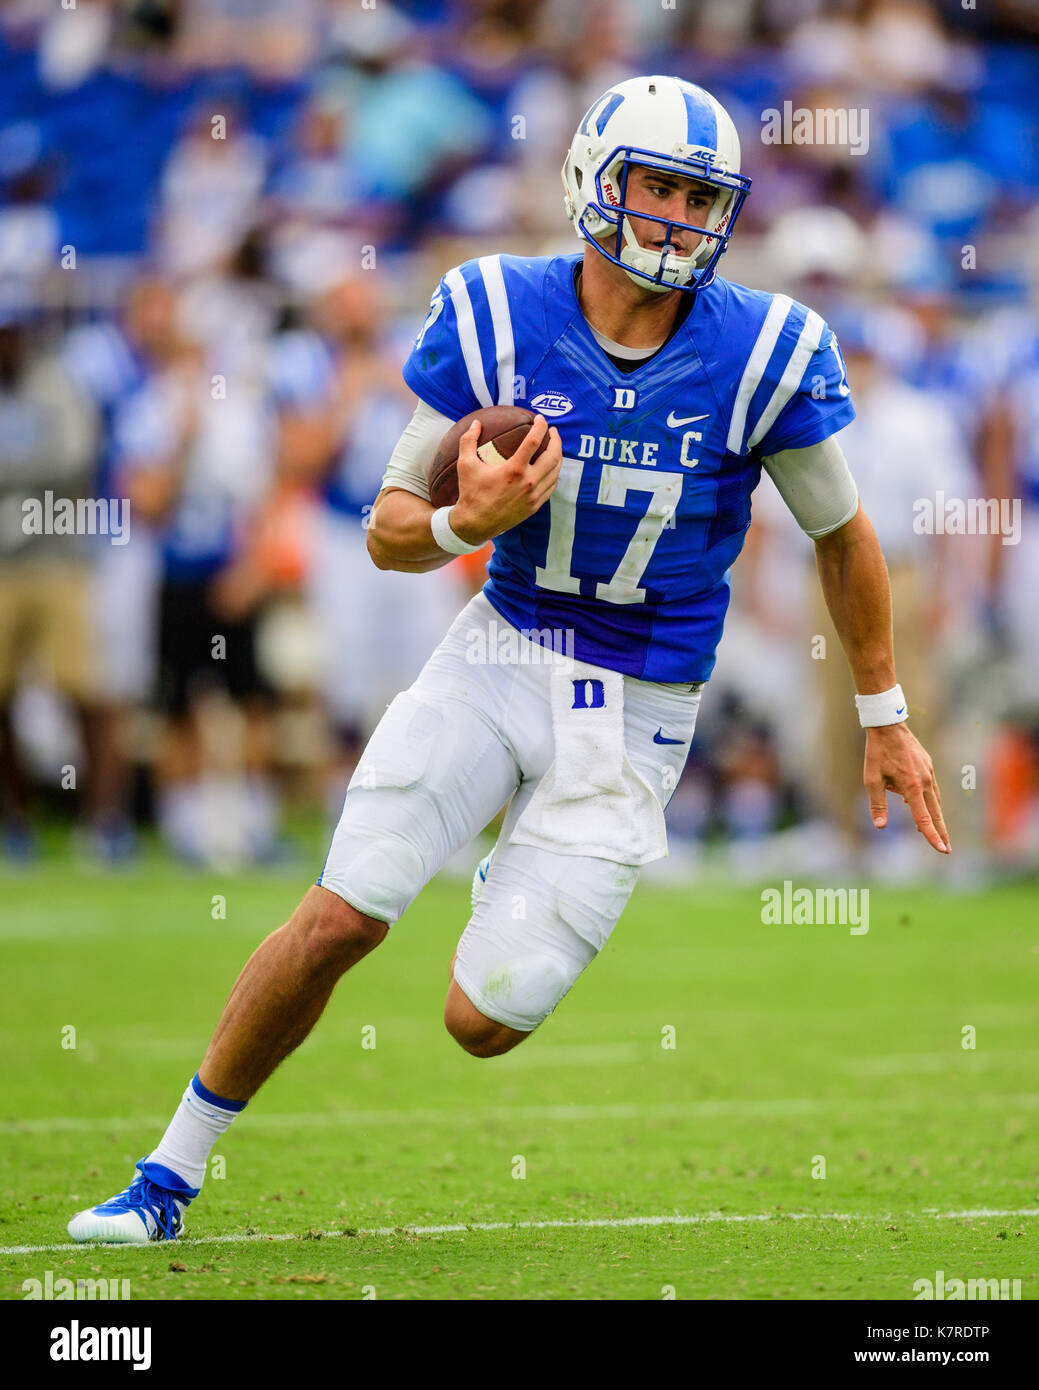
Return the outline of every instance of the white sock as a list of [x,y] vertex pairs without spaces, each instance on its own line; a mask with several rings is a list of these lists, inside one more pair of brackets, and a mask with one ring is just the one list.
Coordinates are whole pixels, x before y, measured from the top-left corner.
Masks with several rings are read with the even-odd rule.
[[158,811],[159,829],[165,841],[178,854],[196,858],[201,852],[204,842],[200,843],[199,827],[201,798],[199,782],[174,783],[160,792]]
[[228,1101],[216,1095],[203,1086],[196,1074],[185,1091],[177,1110],[160,1143],[147,1157],[146,1163],[161,1165],[181,1181],[195,1196],[202,1186],[211,1149],[243,1108],[247,1102]]

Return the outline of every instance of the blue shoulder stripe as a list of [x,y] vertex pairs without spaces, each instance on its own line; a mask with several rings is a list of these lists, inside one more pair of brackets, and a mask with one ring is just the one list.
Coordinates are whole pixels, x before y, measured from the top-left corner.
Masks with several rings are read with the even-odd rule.
[[501,404],[510,406],[515,400],[515,372],[516,358],[512,316],[502,256],[490,255],[465,263],[444,276],[456,313],[459,340],[467,372],[475,394],[481,405]]
[[496,383],[497,371],[493,348],[493,335],[489,330],[490,316],[486,288],[477,261],[469,261],[447,272],[443,279],[455,312],[459,344],[467,374],[474,394],[481,407],[491,406],[494,400],[491,383]]
[[[748,417],[753,402],[760,392],[788,316],[793,307],[793,301],[785,295],[774,295],[746,360],[746,364],[738,386],[727,439],[727,448],[730,453],[741,455],[747,453]],[[764,401],[760,401],[758,412],[764,408]],[[774,380],[768,395],[775,385]]]
[[478,262],[488,303],[493,338],[495,371],[495,391],[497,403],[501,405],[513,405],[515,397],[515,345],[509,299],[500,255],[482,257]]
[[751,451],[758,446],[780,413],[800,387],[809,361],[820,345],[825,325],[821,315],[794,301],[787,315],[774,351],[758,388],[751,399],[748,414],[747,450]]

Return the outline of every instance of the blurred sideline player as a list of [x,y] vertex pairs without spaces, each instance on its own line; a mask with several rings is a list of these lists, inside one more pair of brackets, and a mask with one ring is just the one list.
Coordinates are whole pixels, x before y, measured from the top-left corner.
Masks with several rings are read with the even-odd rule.
[[985,457],[983,495],[1020,508],[1016,543],[1005,543],[1002,535],[992,534],[993,621],[999,628],[1008,671],[1005,717],[991,753],[990,837],[1001,864],[1026,867],[1034,858],[1039,840],[1039,603],[1035,602],[1039,587],[1039,338],[1030,322],[1007,354],[992,415],[994,426]]
[[[132,516],[128,539],[123,544],[95,543],[92,548],[92,581],[89,589],[100,686],[95,775],[105,813],[101,824],[94,829],[88,842],[96,858],[117,863],[133,855],[136,846],[130,820],[130,712],[149,703],[155,684],[157,601],[161,558],[153,529],[139,516]],[[89,322],[75,327],[66,341],[63,356],[68,371],[94,403],[101,424],[93,488],[95,497],[122,498],[125,484],[118,470],[123,424],[127,408],[153,371],[158,371],[176,339],[176,296],[172,286],[154,277],[144,277],[130,286],[118,322]]]
[[[179,330],[120,416],[118,468],[133,514],[157,529],[163,571],[158,594],[158,706],[166,718],[159,768],[159,822],[165,838],[178,854],[197,863],[266,858],[276,847],[276,807],[268,779],[271,733],[271,692],[259,668],[255,648],[257,616],[266,585],[244,547],[245,537],[274,483],[274,432],[263,374],[238,374],[225,398],[213,393],[215,359],[208,359],[199,344]],[[242,753],[205,737],[204,700],[222,690],[243,712]]]
[[[604,945],[633,890],[641,865],[667,855],[663,810],[688,754],[703,684],[711,676],[728,600],[728,572],[749,527],[751,494],[764,462],[802,527],[816,539],[821,582],[850,664],[866,739],[865,778],[875,825],[887,824],[886,790],[905,798],[919,830],[940,853],[949,850],[930,758],[906,726],[907,701],[895,679],[889,591],[883,557],[833,433],[854,417],[837,342],[822,318],[801,304],[720,280],[715,273],[747,191],[734,124],[709,93],[673,77],[623,81],[595,101],[580,123],[563,169],[567,209],[584,244],[583,254],[537,258],[487,256],[447,271],[403,372],[420,402],[390,461],[367,541],[377,567],[424,573],[495,538],[487,586],[464,609],[413,685],[394,699],[359,761],[322,874],[289,922],[260,945],[239,977],[205,1056],[164,1136],[123,1193],[68,1223],[73,1239],[137,1241],[175,1237],[202,1184],[211,1147],[278,1064],[310,1033],[342,973],[378,944],[428,880],[507,804],[502,835],[474,881],[474,912],[459,941],[445,1008],[446,1028],[468,1053],[485,1058],[509,1051],[540,1025]],[[428,499],[428,466],[445,428],[472,410],[521,398],[540,414],[510,461],[480,455],[479,427],[466,433],[458,456],[460,502],[436,511]]]
[[102,822],[102,787],[96,776],[98,670],[87,594],[88,554],[86,537],[27,525],[34,507],[43,521],[45,498],[76,499],[89,495],[97,431],[96,412],[55,353],[36,346],[24,311],[11,303],[0,303],[0,851],[16,863],[30,859],[37,849],[30,825],[30,787],[16,743],[14,700],[22,679],[29,674],[54,687],[76,710],[87,762],[86,819],[92,831]]
[[[321,692],[347,771],[351,774],[363,744],[394,694],[413,680],[456,613],[463,596],[455,575],[446,571],[430,583],[402,574],[381,574],[373,567],[366,545],[367,526],[388,458],[412,411],[412,400],[400,382],[399,368],[388,362],[383,324],[384,309],[374,274],[366,272],[325,289],[310,310],[312,327],[282,333],[273,347],[272,385],[279,412],[280,468],[285,477],[319,484],[319,503],[310,533],[307,591],[315,629],[321,636],[319,680]],[[338,786],[337,812],[346,783]]]

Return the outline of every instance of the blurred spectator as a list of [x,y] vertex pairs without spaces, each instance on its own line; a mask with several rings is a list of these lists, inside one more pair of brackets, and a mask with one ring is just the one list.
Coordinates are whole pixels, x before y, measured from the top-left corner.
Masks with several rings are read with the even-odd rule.
[[[1039,733],[1039,503],[1039,325],[1031,335],[1016,346],[997,397],[996,425],[986,458],[988,466],[987,485],[989,494],[1020,508],[1019,535],[1014,543],[993,545],[993,573],[1000,619],[1005,626],[1000,634],[1010,664],[1005,713],[1012,716],[1033,741]],[[1031,825],[1019,824],[1015,835],[1005,835],[1005,848],[1012,857],[1024,847],[1020,837],[1030,835],[1029,851],[1039,852],[1039,785],[1030,808]]]
[[49,14],[39,37],[39,71],[44,84],[50,89],[58,91],[80,87],[105,61],[113,33],[116,8],[115,0],[80,0],[75,6],[49,7]]
[[350,179],[367,217],[392,208],[397,229],[427,199],[433,205],[446,184],[486,147],[493,127],[484,106],[450,72],[427,61],[413,26],[385,3],[370,11],[343,10],[332,32],[335,51],[349,61],[329,70],[325,87],[345,111],[345,153]]
[[314,57],[321,6],[317,0],[178,0],[179,55],[189,66],[223,68],[240,66],[252,68],[263,79],[283,78],[301,73]]
[[851,297],[855,286],[864,287],[870,274],[868,239],[862,230],[846,212],[834,207],[808,205],[785,212],[774,219],[762,243],[765,267],[770,284],[782,286],[821,312],[829,313],[835,305]]
[[[101,861],[118,862],[130,857],[135,847],[131,824],[130,712],[151,699],[155,680],[155,642],[159,556],[154,531],[143,518],[131,512],[130,537],[117,547],[100,540],[89,546],[91,626],[96,647],[98,674],[97,736],[92,774],[96,779],[105,816],[92,830],[89,849]],[[124,408],[163,358],[175,331],[176,300],[171,287],[158,280],[141,279],[129,289],[119,321],[83,323],[72,330],[64,343],[63,360],[73,379],[94,404],[100,425],[93,471],[93,494],[123,504],[122,482],[117,469]]]
[[320,633],[320,686],[346,771],[391,698],[412,682],[466,597],[453,567],[420,576],[375,570],[367,553],[365,531],[389,456],[410,417],[414,402],[401,380],[398,362],[387,356],[384,309],[376,276],[364,271],[327,289],[312,305],[309,329],[287,333],[276,344],[275,387],[280,406],[280,462],[284,474],[318,482],[321,500],[309,558],[309,597],[315,629]]
[[313,97],[299,114],[293,133],[291,146],[271,184],[269,196],[277,217],[296,217],[321,223],[349,221],[356,211],[357,199],[345,153],[344,113],[338,104],[327,98]]
[[[160,823],[171,846],[189,860],[263,858],[275,847],[275,802],[266,775],[270,758],[270,692],[258,668],[255,647],[257,610],[267,587],[251,562],[243,540],[273,481],[273,433],[262,395],[212,372],[199,345],[181,334],[166,344],[162,361],[127,404],[121,424],[121,473],[134,513],[159,528],[162,560],[158,622],[159,704],[167,719],[160,765]],[[226,758],[226,742],[206,742],[205,697],[218,689],[240,705],[244,721],[240,754]],[[229,819],[228,805],[233,802],[237,815]]]
[[[30,281],[56,264],[59,240],[59,221],[47,203],[48,182],[42,166],[29,164],[26,168],[17,168],[28,151],[17,147],[26,143],[31,148],[35,141],[33,128],[26,124],[19,130],[8,126],[0,135],[0,155],[16,166],[4,183],[5,206],[0,207],[0,281]],[[0,166],[0,178],[5,173]]]
[[184,136],[171,153],[163,177],[159,236],[165,265],[171,275],[181,276],[210,270],[234,250],[254,220],[267,168],[262,142],[245,127],[243,113],[223,100],[219,109],[199,108]]
[[[29,792],[16,744],[12,705],[18,684],[31,676],[48,683],[73,702],[80,717],[88,768],[64,786],[80,788],[87,781],[91,818],[97,815],[96,789],[89,776],[97,681],[87,590],[87,561],[81,536],[44,520],[42,529],[31,520],[33,503],[42,517],[55,516],[54,503],[87,497],[91,480],[95,425],[94,412],[55,356],[33,348],[24,323],[0,306],[0,767],[6,803],[3,809],[4,848],[17,859],[33,853],[29,819]],[[60,769],[52,770],[57,783]]]

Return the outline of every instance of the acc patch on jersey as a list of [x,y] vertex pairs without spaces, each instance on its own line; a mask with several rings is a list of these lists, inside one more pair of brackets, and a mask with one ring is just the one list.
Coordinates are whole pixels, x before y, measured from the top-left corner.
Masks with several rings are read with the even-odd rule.
[[529,407],[547,417],[558,417],[570,413],[574,408],[574,403],[569,397],[561,393],[549,392],[543,392],[531,399]]

